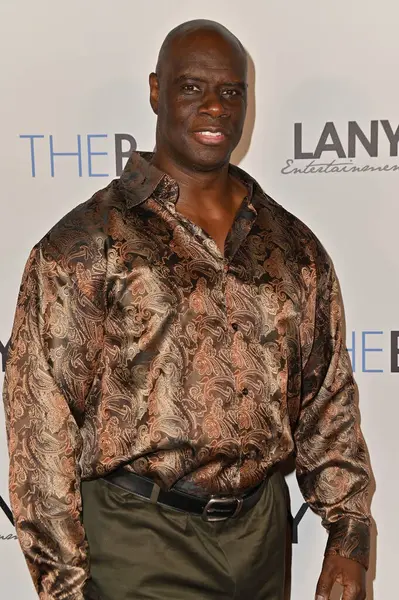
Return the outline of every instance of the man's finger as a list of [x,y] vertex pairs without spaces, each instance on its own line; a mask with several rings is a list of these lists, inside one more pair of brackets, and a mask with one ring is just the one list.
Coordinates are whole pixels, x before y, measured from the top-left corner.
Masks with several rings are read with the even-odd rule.
[[365,592],[362,588],[355,584],[348,584],[350,585],[345,585],[342,600],[365,600],[366,596]]
[[316,592],[316,596],[315,600],[329,600],[333,585],[335,580],[334,575],[332,571],[327,571],[324,567],[320,577],[317,586]]

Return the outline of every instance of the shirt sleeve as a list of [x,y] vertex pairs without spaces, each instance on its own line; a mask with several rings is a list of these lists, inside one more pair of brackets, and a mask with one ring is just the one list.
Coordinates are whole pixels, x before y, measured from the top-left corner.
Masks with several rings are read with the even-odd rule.
[[100,310],[83,291],[78,278],[72,277],[47,250],[38,245],[32,252],[25,268],[18,299],[4,384],[4,399],[10,463],[9,491],[18,537],[40,600],[83,600],[83,587],[88,577],[88,555],[81,515],[80,475],[79,462],[82,446],[79,424],[83,420],[85,399],[93,380],[99,349],[101,345],[102,315]]
[[370,517],[368,505],[368,489],[370,478],[370,470],[367,450],[360,426],[357,392],[350,359],[346,346],[343,303],[339,286],[333,265],[329,262],[324,275],[320,276],[315,288],[312,304],[314,308],[304,320],[304,330],[307,330],[303,371],[301,409],[294,436],[296,449],[296,464],[298,483],[305,499],[313,510],[322,517],[323,524],[329,532],[326,554],[336,554],[358,561],[367,568],[369,559]]

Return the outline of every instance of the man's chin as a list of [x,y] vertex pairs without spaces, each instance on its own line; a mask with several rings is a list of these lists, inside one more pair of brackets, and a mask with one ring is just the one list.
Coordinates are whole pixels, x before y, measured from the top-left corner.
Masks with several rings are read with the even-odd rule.
[[191,150],[187,158],[193,170],[207,172],[221,169],[229,162],[231,154],[230,149],[227,153],[225,149],[217,148],[210,147],[205,149],[189,149]]

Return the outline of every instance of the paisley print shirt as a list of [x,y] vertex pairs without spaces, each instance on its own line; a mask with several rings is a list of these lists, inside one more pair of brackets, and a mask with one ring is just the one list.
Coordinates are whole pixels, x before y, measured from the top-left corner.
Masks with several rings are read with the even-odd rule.
[[87,543],[81,517],[80,481],[106,475],[120,465],[154,479],[164,490],[176,485],[198,494],[237,494],[258,484],[273,466],[294,453],[299,484],[306,500],[321,517],[329,535],[326,552],[351,558],[368,565],[369,515],[367,506],[368,460],[360,427],[356,391],[344,335],[344,316],[338,282],[329,256],[310,230],[263,192],[257,182],[233,165],[229,170],[249,189],[227,238],[224,254],[201,228],[179,214],[176,205],[179,191],[177,183],[152,165],[150,153],[133,153],[122,175],[62,219],[33,249],[24,272],[17,306],[4,390],[10,461],[10,496],[19,539],[41,600],[60,598],[81,600],[89,572]]

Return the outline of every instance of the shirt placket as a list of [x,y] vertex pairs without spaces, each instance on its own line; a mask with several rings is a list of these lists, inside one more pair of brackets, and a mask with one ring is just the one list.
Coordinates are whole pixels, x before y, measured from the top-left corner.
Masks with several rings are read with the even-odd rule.
[[[244,379],[243,382],[239,369],[239,365],[236,364],[234,358],[237,353],[233,348],[238,342],[238,337],[245,335],[241,323],[236,318],[233,313],[233,304],[229,302],[229,289],[232,278],[236,277],[237,270],[234,263],[234,259],[240,248],[247,238],[256,220],[257,215],[257,211],[252,201],[252,189],[251,194],[245,198],[240,209],[237,214],[231,230],[226,240],[225,249],[225,254],[223,258],[223,263],[222,286],[225,306],[227,337],[229,346],[231,365],[231,370],[234,380],[234,387],[237,418],[235,423],[239,450],[236,464],[237,468],[237,477],[240,478],[240,472],[244,459],[244,455],[239,432],[238,420],[241,400],[250,393]],[[240,481],[237,481],[237,488],[240,488]]]
[[[234,346],[237,341],[237,337],[240,333],[240,325],[232,316],[232,308],[229,304],[228,300],[230,279],[235,276],[233,275],[231,262],[226,256],[223,260],[221,274],[221,286],[223,306],[223,310],[225,317],[226,342],[227,342],[230,359],[230,368],[232,380],[234,381],[234,397],[233,401],[234,405],[233,409],[238,414],[240,402],[244,395],[248,394],[248,390],[240,385],[240,379],[238,371],[238,366],[235,362],[234,357]],[[236,434],[237,444],[237,458],[235,464],[237,481],[234,483],[237,490],[240,486],[240,472],[244,457],[243,456],[242,444],[240,443],[239,434],[238,420],[235,418],[234,426]]]
[[231,377],[234,382],[234,401],[237,418],[234,424],[236,435],[238,453],[235,465],[237,470],[237,480],[234,487],[239,488],[240,470],[244,460],[242,448],[239,437],[238,414],[240,403],[244,397],[250,393],[248,387],[242,381],[238,367],[234,360],[234,346],[237,342],[237,338],[243,331],[239,322],[232,317],[232,307],[228,303],[229,283],[237,271],[234,265],[234,259],[239,249],[245,241],[257,217],[257,211],[249,196],[245,197],[226,240],[225,249],[225,255],[221,252],[216,243],[202,228],[176,212],[177,187],[168,196],[164,203],[168,209],[179,221],[197,240],[220,268],[220,291],[219,306],[224,316],[224,328],[226,335],[227,350],[230,356],[230,367]]

